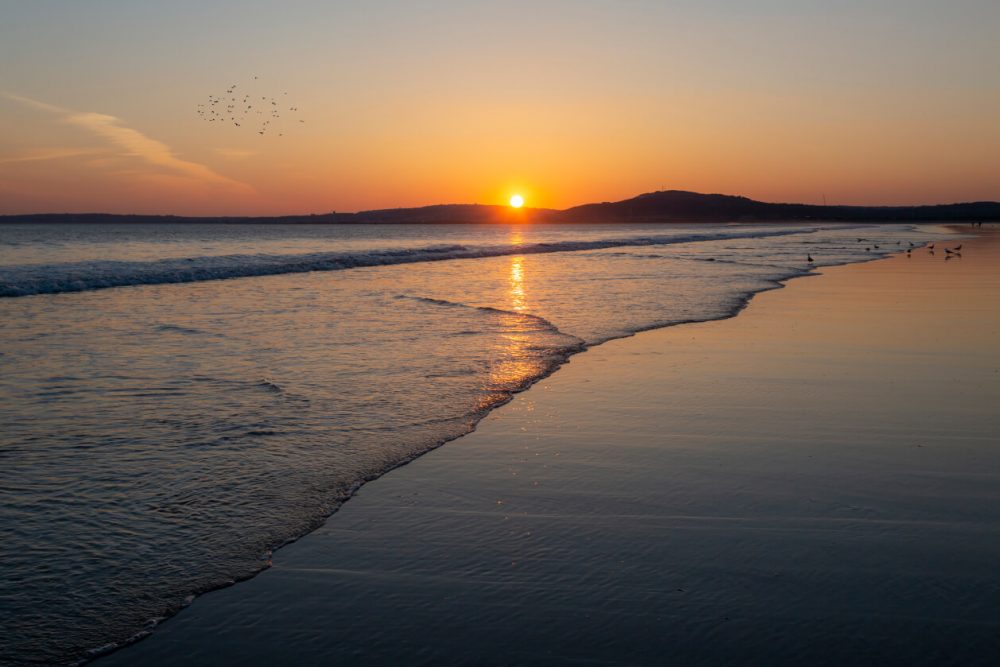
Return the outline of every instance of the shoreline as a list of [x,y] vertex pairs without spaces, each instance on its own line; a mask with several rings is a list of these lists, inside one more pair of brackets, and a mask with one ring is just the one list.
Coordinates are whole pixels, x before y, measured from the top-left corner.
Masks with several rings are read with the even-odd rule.
[[[794,275],[773,281],[772,286],[748,293],[731,312],[715,318],[704,320],[686,320],[654,325],[590,344],[580,343],[561,352],[558,359],[542,374],[529,380],[522,386],[510,392],[506,399],[489,407],[480,415],[471,415],[476,418],[470,429],[466,432],[441,442],[380,472],[376,476],[359,481],[352,486],[333,511],[303,533],[287,539],[264,552],[268,563],[260,569],[209,588],[195,591],[188,595],[178,608],[166,611],[165,615],[149,619],[144,628],[124,640],[112,641],[88,650],[74,660],[71,665],[85,665],[124,650],[152,636],[157,628],[176,617],[197,600],[209,594],[231,588],[239,584],[253,580],[271,568],[273,555],[314,533],[330,520],[367,485],[447,445],[461,440],[475,433],[480,423],[530,389],[555,374],[577,356],[612,342],[630,339],[642,334],[680,326],[729,320],[738,317],[751,303],[757,295],[784,288],[793,279],[821,276],[821,270],[817,268],[811,272]],[[892,254],[879,254],[854,262],[827,265],[836,267],[880,261],[893,256]],[[774,223],[780,226],[790,222]],[[552,326],[547,320],[543,320],[547,325]],[[952,232],[961,233],[958,229]]]
[[[39,544],[50,538],[57,543],[111,542],[129,546],[124,551],[132,556],[121,561],[128,569],[109,568],[97,558],[80,561],[72,554],[52,565],[67,573],[81,564],[94,568],[72,585],[69,590],[87,593],[78,607],[38,606],[40,622],[35,622],[32,599],[39,599],[29,584],[21,587],[16,599],[26,613],[17,613],[11,627],[24,629],[13,636],[24,638],[25,654],[30,656],[31,646],[54,655],[62,645],[74,649],[60,653],[57,661],[67,662],[96,647],[110,648],[110,639],[118,643],[140,636],[164,618],[179,610],[191,593],[213,590],[254,574],[265,565],[273,549],[321,524],[332,508],[356,488],[357,481],[372,479],[404,459],[412,459],[416,448],[395,448],[396,456],[379,456],[392,448],[397,439],[389,438],[384,449],[377,440],[344,441],[337,421],[323,416],[343,414],[345,423],[365,423],[367,410],[361,409],[344,412],[337,407],[343,404],[340,391],[323,391],[332,381],[335,388],[340,368],[347,377],[355,367],[352,359],[341,356],[327,357],[340,351],[323,336],[295,336],[284,344],[270,349],[266,344],[270,336],[265,334],[258,340],[275,353],[259,357],[261,382],[248,381],[246,400],[225,425],[237,430],[236,448],[214,446],[231,441],[231,435],[211,418],[192,422],[191,435],[208,435],[207,441],[196,437],[187,442],[175,440],[170,425],[158,419],[145,420],[149,427],[133,433],[136,438],[147,439],[152,447],[135,448],[135,461],[146,459],[145,467],[155,476],[133,475],[128,497],[154,496],[153,513],[137,511],[123,504],[120,509],[137,520],[110,526],[112,532],[92,531],[72,513],[63,513],[61,523],[38,526]],[[811,248],[818,264],[873,259],[857,236],[866,235],[855,227],[832,226],[827,230],[812,226],[787,241],[716,242],[709,250],[697,244],[680,247],[675,261],[665,262],[662,270],[655,266],[657,257],[669,258],[674,252],[637,253],[634,271],[619,269],[630,264],[631,252],[556,256],[546,261],[516,257],[482,263],[489,273],[467,290],[461,287],[465,274],[482,266],[477,262],[453,262],[429,268],[430,282],[418,272],[413,281],[402,280],[401,295],[426,294],[444,299],[428,299],[436,307],[427,312],[432,319],[471,316],[477,322],[460,327],[464,332],[478,328],[485,317],[468,311],[434,310],[442,306],[482,304],[508,306],[511,313],[530,303],[547,313],[569,331],[580,331],[591,344],[649,327],[664,326],[689,318],[701,320],[732,315],[751,292],[774,289],[781,280],[805,273],[816,264],[806,264],[806,249]],[[209,310],[196,305],[193,313],[184,296],[189,290],[152,288],[87,295],[81,298],[37,299],[7,303],[12,313],[33,313],[52,305],[66,305],[63,318],[91,323],[91,313],[113,313],[122,317],[121,322],[138,336],[152,335],[151,345],[135,348],[157,366],[157,373],[173,386],[173,359],[189,359],[183,340],[208,333],[228,337],[228,327],[219,325]],[[365,274],[393,273],[377,271],[344,274],[343,280],[325,273],[258,281],[234,281],[191,288],[191,294],[211,295],[212,299],[228,298],[236,309],[249,294],[279,290],[272,302],[286,304],[286,297],[299,304],[315,299],[320,311],[326,313],[323,302],[336,293],[338,304],[353,302],[354,289],[343,284],[365,282]],[[421,398],[426,393],[412,389],[423,385],[420,374],[407,378],[405,371],[399,375],[410,380],[387,385],[384,381],[376,395],[395,401],[396,388],[410,388],[399,395],[402,407],[421,405],[422,414],[431,418],[448,414],[451,401],[443,403]],[[431,345],[401,348],[398,353],[390,349],[381,357],[420,360],[414,368],[422,368],[430,377],[439,377],[436,366],[449,369],[460,365],[445,348],[442,355]],[[477,352],[477,359],[502,359],[497,371],[490,361],[488,389],[513,387],[511,383],[496,384],[496,378],[507,378],[507,359],[521,356],[522,338],[502,336],[500,345]],[[868,241],[878,240],[884,251],[910,240],[940,238],[940,228],[915,228],[909,225],[896,230],[889,226],[865,228],[883,235]],[[288,399],[272,397],[275,391],[310,385],[319,390],[315,397],[333,399],[322,410],[288,411]],[[276,477],[271,466],[247,466],[248,477],[226,475],[254,459],[228,455],[247,443],[251,448],[267,443],[260,452],[262,460],[278,462],[282,470]],[[160,506],[175,514],[188,539],[174,539],[171,529],[163,532],[143,523],[144,515],[157,524]],[[194,446],[193,456],[219,460],[219,475],[214,474],[215,465],[192,467],[187,456],[159,456],[172,445]],[[433,429],[419,444],[421,453],[433,445],[467,431],[472,420],[466,420],[456,428]],[[226,370],[229,353],[241,351],[237,348],[221,347],[217,363],[192,349],[192,360],[219,373]],[[795,225],[734,230],[752,237],[795,231]],[[30,573],[30,558],[14,555],[31,553],[31,544],[17,545],[12,552],[18,571]],[[315,487],[320,495],[304,496],[287,482],[292,479],[324,481]],[[522,244],[521,230],[503,229],[492,232],[489,238],[516,245]],[[92,477],[86,467],[91,459],[84,459],[81,468],[70,465],[66,471],[85,488]],[[280,308],[262,311],[259,315],[294,326],[296,317],[280,314],[297,312]],[[503,316],[489,315],[490,325],[497,324],[503,331],[523,329],[518,317],[512,323]],[[316,364],[297,364],[295,360],[303,358],[297,351],[291,359],[283,356],[301,346],[316,356]],[[162,410],[188,414],[189,404],[155,400]],[[100,335],[94,336],[94,348],[109,351],[108,361],[118,358],[108,339]],[[583,227],[554,240],[593,240]],[[193,253],[185,249],[196,239],[180,236],[180,250],[171,254],[183,258]],[[381,305],[367,298],[358,298],[358,304],[372,302],[372,310],[352,308],[358,315],[380,312]],[[76,345],[62,345],[63,349],[91,349],[90,341],[71,333],[67,337],[80,339]],[[161,478],[175,477],[180,484],[172,490],[158,488]],[[296,446],[302,436],[316,445],[310,456]],[[518,377],[535,377],[546,370],[535,363]],[[562,337],[553,338],[539,348],[554,351],[562,347]],[[183,389],[194,380],[193,395],[198,396],[198,377],[185,378],[181,375],[179,385]],[[43,635],[47,627],[51,636],[65,636],[65,641],[39,641],[31,637]],[[745,269],[739,267],[739,256],[746,254],[760,256]],[[164,299],[163,306],[146,308],[144,296]],[[373,329],[377,337],[392,338],[394,327]],[[461,396],[473,395],[480,391],[477,377]],[[159,326],[164,316],[190,327]],[[203,521],[189,521],[198,506],[204,508]],[[118,417],[123,428],[128,429],[133,420],[125,413]],[[709,277],[715,274],[736,277],[734,284]],[[393,370],[369,377],[375,385],[380,378],[394,376]],[[150,248],[140,249],[137,259],[143,261],[151,257]],[[685,227],[675,237],[707,231]],[[441,394],[461,398],[446,390],[452,379],[441,383]],[[260,431],[250,426],[258,423],[282,428]],[[62,599],[61,587],[56,584],[51,592],[53,599]],[[59,321],[46,321],[44,327],[58,332]],[[125,236],[141,242],[153,240],[137,233]],[[120,464],[125,479],[130,465],[128,456]],[[341,387],[343,397],[352,397],[351,384]],[[117,530],[130,524],[144,527],[141,531]],[[72,423],[61,427],[63,433],[75,432]],[[534,241],[549,238],[548,232],[540,231]],[[94,248],[84,247],[83,254],[94,257]],[[354,459],[339,453],[357,449]],[[65,368],[74,368],[73,358],[66,358]],[[198,498],[193,505],[183,500],[185,496]],[[296,435],[288,439],[276,437],[283,432]],[[37,588],[44,593],[47,584],[39,580]],[[640,278],[634,289],[628,285],[632,278]],[[450,329],[448,322],[439,322],[437,328]],[[612,271],[609,276],[600,276],[605,266]],[[276,364],[277,375],[264,368]],[[663,313],[672,314],[672,321],[663,321]],[[172,350],[172,354],[157,356],[157,351]],[[333,488],[337,497],[321,494]],[[128,313],[120,306],[133,301]],[[93,624],[86,621],[91,617],[104,619]],[[722,264],[701,264],[706,258]],[[589,291],[592,280],[595,291],[591,301]],[[638,241],[646,238],[641,228],[638,232]],[[255,493],[238,492],[256,486]],[[636,310],[625,306],[634,302],[640,307]],[[324,422],[328,428],[310,429]],[[273,476],[269,483],[254,484],[254,480],[262,482]],[[395,300],[385,304],[395,310]],[[300,327],[290,326],[289,331],[301,331]],[[238,368],[228,367],[242,378]],[[305,426],[307,432],[298,432],[298,426]],[[489,394],[491,403],[500,396]],[[303,299],[295,294],[304,288]],[[81,386],[85,396],[91,388]],[[537,327],[528,322],[526,331]],[[95,321],[97,334],[103,328]],[[81,330],[85,327],[70,327],[70,331]],[[87,371],[74,374],[86,378]],[[356,462],[367,462],[360,470]],[[552,289],[558,284],[562,295]],[[58,258],[66,254],[57,248]],[[404,268],[397,276],[410,273]],[[157,440],[168,446],[160,449]],[[356,293],[365,294],[364,285]],[[73,641],[82,634],[84,641]],[[188,507],[178,515],[176,509]],[[311,368],[320,374],[314,378]],[[236,502],[218,502],[234,498]],[[578,274],[581,279],[567,279]],[[57,582],[65,577],[50,578]],[[112,240],[113,234],[101,242]],[[263,331],[271,327],[255,327]],[[428,300],[414,297],[417,302]],[[608,299],[607,294],[619,296]]]
[[[335,516],[365,486],[447,445],[461,440],[475,433],[480,423],[540,382],[544,381],[559,371],[575,357],[609,343],[633,338],[641,334],[687,325],[695,325],[729,320],[738,317],[758,295],[785,288],[794,279],[821,276],[823,269],[875,262],[893,257],[894,253],[885,251],[860,260],[815,267],[808,272],[773,280],[770,286],[746,294],[730,312],[715,318],[677,321],[666,324],[654,324],[622,335],[600,340],[588,345],[581,341],[579,345],[564,350],[556,361],[542,374],[531,379],[522,386],[510,392],[506,399],[487,408],[482,414],[469,416],[475,419],[469,431],[445,440],[353,485],[332,511],[304,532],[267,549],[262,558],[266,558],[267,564],[255,571],[208,588],[194,591],[176,608],[165,611],[164,615],[149,619],[144,628],[125,639],[111,642],[91,649],[79,656],[72,664],[79,665],[86,664],[125,649],[150,637],[161,624],[174,618],[203,596],[252,580],[271,569],[273,554],[313,534]],[[960,235],[969,233],[955,226],[930,224],[953,234]],[[781,227],[789,222],[774,223]]]
[[[295,561],[305,557],[307,562],[309,553],[314,557],[318,556],[317,551],[325,540],[326,547],[331,547],[328,537],[324,538],[321,534],[336,533],[345,527],[339,524],[352,521],[344,516],[368,512],[368,508],[360,508],[360,499],[392,493],[389,481],[375,487],[364,486],[354,498],[354,502],[344,504],[338,511],[336,520],[330,520],[320,529],[305,536],[295,543],[298,547],[283,549],[274,569],[265,572],[237,589],[227,589],[229,593],[218,592],[199,600],[197,604],[174,618],[155,633],[151,638],[123,649],[105,658],[109,662],[113,662],[117,655],[123,659],[135,655],[144,660],[166,659],[169,663],[171,652],[207,650],[203,640],[199,641],[196,637],[184,638],[188,631],[194,631],[204,623],[205,618],[197,619],[193,616],[207,617],[217,624],[222,619],[232,617],[233,605],[237,608],[245,604],[251,604],[246,600],[256,595],[260,597],[255,591],[245,590],[248,585],[262,590],[274,587],[252,582],[264,582],[273,573],[285,567],[291,567],[283,576],[300,570],[302,563],[284,565],[285,560]],[[693,328],[701,328],[717,326],[727,323],[740,323],[744,318],[731,318],[696,324],[690,324],[684,327],[672,327],[645,332],[642,336],[635,336],[610,342],[588,350],[594,355],[603,350],[602,356],[607,356],[609,350],[618,355],[632,356],[639,353],[635,351],[629,353],[622,350],[624,341],[636,341],[642,339],[646,353],[651,353],[649,340],[654,337],[683,337],[682,333],[690,333]],[[460,439],[468,447],[470,443],[479,440],[489,440],[490,434],[480,435],[485,430],[493,431],[494,424],[508,421],[513,411],[515,420],[518,414],[524,412],[523,404],[537,402],[532,398],[536,392],[518,394],[503,410],[495,411],[480,423],[476,431]],[[416,459],[408,464],[394,469],[386,479],[397,480],[401,477],[415,477],[418,473],[408,473],[418,468],[424,468],[445,458],[455,459],[463,448],[457,446],[457,441],[452,441],[450,448],[439,448]],[[562,373],[550,376],[542,381],[542,390],[548,389],[545,385],[559,384],[563,388],[573,379],[566,380],[564,376],[568,369],[575,369],[574,374],[586,373],[586,368],[581,371],[581,367],[595,365],[591,354],[578,357],[581,361],[566,368]],[[859,264],[858,268],[907,261],[903,255],[897,255],[883,262],[871,262]],[[857,267],[844,266],[831,269],[823,269],[821,275],[856,271]],[[459,481],[452,480],[458,488],[467,488],[470,480],[461,477]],[[969,242],[969,250],[987,242],[981,237]],[[208,604],[220,599],[224,594],[228,599],[212,606],[219,608],[214,611],[208,608]],[[297,579],[299,587],[304,586],[308,577],[303,575]],[[785,286],[798,285],[803,282],[814,283],[818,281],[791,281]],[[224,624],[226,632],[232,632],[238,629]],[[762,300],[775,290],[771,290],[759,296]],[[557,515],[559,511],[558,504],[553,510]],[[600,409],[599,405],[591,405],[592,409]],[[779,290],[777,294],[783,294],[788,290]],[[188,654],[189,659],[196,656]],[[374,515],[378,515],[377,507]],[[272,589],[269,594],[276,593]],[[228,612],[220,611],[228,608]],[[572,392],[571,388],[564,391]],[[584,383],[590,379],[583,379]]]

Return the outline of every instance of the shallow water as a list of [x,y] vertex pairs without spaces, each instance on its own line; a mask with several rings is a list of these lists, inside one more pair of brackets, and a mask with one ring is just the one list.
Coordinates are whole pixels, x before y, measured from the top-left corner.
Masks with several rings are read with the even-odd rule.
[[730,316],[754,294],[820,265],[861,261],[942,236],[931,227],[802,225],[429,226],[0,225],[0,296],[0,331],[0,494],[0,542],[5,569],[0,654],[6,663],[66,663],[94,649],[126,641],[178,609],[194,594],[252,575],[267,566],[270,550],[313,529],[362,483],[472,429],[487,411],[553,370],[576,350],[649,328]]

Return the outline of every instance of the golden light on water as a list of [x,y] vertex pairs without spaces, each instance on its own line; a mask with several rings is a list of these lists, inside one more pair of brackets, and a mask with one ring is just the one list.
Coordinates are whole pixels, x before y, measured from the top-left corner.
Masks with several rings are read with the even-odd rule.
[[524,204],[524,198],[519,194],[515,194],[510,197],[509,204],[514,208],[521,208]]
[[[526,380],[537,375],[540,371],[544,362],[537,352],[539,325],[536,319],[527,314],[528,307],[525,282],[526,272],[523,256],[511,256],[508,264],[498,266],[506,266],[508,285],[508,306],[497,314],[500,333],[494,350],[489,375],[477,407],[481,409],[492,407],[497,401],[506,400],[508,392],[522,388]],[[511,236],[511,243],[516,246],[522,242],[521,232],[515,230]]]
[[[509,274],[509,297],[511,310],[521,312],[527,309],[524,280],[525,275],[524,266],[524,256],[514,255],[510,257]],[[509,241],[511,246],[520,246],[524,240],[520,227],[515,227],[511,230]]]
[[526,308],[526,304],[524,284],[524,279],[523,258],[519,256],[511,257],[509,282],[510,286],[509,292],[511,308],[517,312],[523,312]]

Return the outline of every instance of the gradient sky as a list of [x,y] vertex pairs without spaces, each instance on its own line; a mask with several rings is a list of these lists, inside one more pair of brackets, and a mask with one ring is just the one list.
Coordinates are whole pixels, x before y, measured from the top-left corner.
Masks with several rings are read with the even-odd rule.
[[[740,194],[768,201],[893,204],[1000,199],[1000,1],[790,1],[417,1],[89,0],[0,0],[0,213],[87,211],[196,214],[270,214],[342,211],[439,203],[501,203],[521,191],[529,206],[564,207],[665,188]],[[271,96],[286,92],[307,123],[286,125],[284,137],[199,119],[195,106],[235,82]]]

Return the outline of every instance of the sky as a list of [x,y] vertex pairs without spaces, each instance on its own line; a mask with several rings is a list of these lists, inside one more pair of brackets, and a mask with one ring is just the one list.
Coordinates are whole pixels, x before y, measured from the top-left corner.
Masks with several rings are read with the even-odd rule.
[[[476,1],[186,0],[0,0],[0,213],[93,212],[198,215],[260,215],[318,213],[454,203],[500,204],[519,192],[528,206],[562,208],[668,188],[742,195],[766,201],[847,204],[911,204],[1000,199],[1000,3],[995,0],[789,0],[701,1],[592,0]],[[197,107],[235,84],[237,91],[279,101],[284,115],[260,135],[255,123],[206,122]]]

